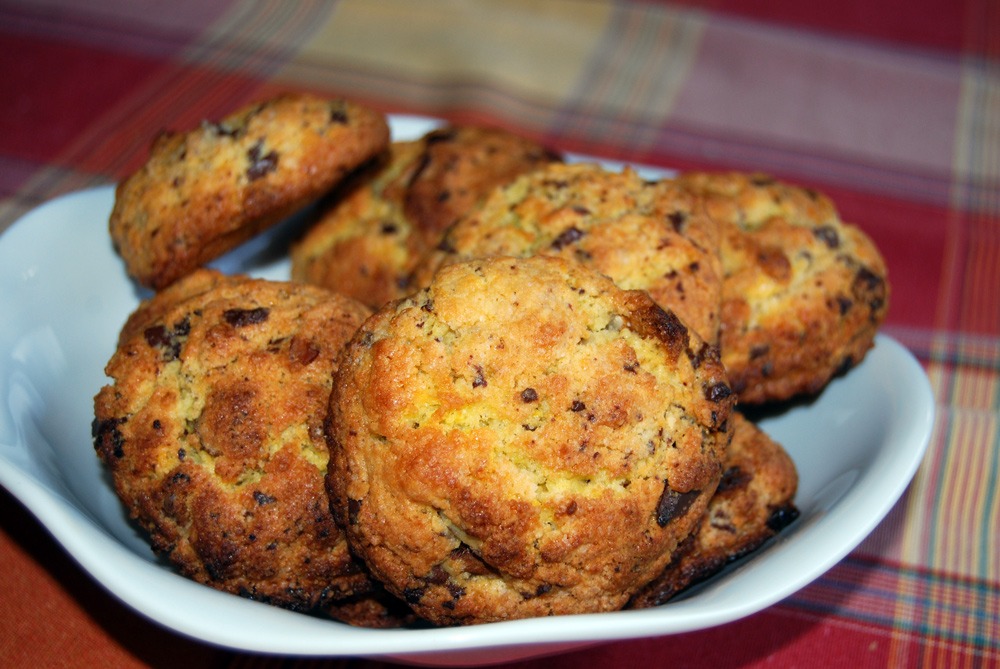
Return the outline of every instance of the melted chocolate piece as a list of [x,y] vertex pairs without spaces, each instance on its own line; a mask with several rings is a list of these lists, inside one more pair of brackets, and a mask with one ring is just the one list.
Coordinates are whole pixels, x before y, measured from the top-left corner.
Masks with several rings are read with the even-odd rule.
[[683,515],[690,507],[700,494],[700,491],[694,490],[684,493],[680,493],[670,488],[669,484],[665,480],[663,491],[657,505],[656,514],[656,519],[657,523],[660,527],[664,527],[673,520]]

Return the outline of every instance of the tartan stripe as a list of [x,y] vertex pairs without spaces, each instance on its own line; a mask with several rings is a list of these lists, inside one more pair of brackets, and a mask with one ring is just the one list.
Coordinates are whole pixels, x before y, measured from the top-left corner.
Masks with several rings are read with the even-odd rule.
[[781,608],[799,611],[931,639],[935,642],[945,642],[973,646],[996,658],[1000,658],[1000,622],[992,612],[1000,610],[1000,587],[997,583],[911,566],[894,564],[852,553],[817,581],[782,602]]
[[[661,6],[616,4],[608,26],[593,51],[591,59],[581,70],[579,83],[553,120],[557,137],[571,135],[576,143],[618,147],[627,151],[643,151],[655,142],[657,128],[668,116],[695,54],[704,22],[696,12],[678,12]],[[650,110],[656,110],[655,116],[649,116]]]
[[92,3],[94,8],[86,8],[69,3],[58,9],[58,20],[53,20],[52,11],[43,7],[33,7],[29,2],[16,5],[0,4],[0,26],[11,33],[67,42],[156,58],[171,57],[207,25],[211,24],[231,2],[227,0],[207,0],[199,3],[183,3],[183,14],[178,15],[172,6],[168,11],[175,19],[167,21],[162,14],[148,17],[120,14],[114,11],[101,11],[98,3]]
[[183,58],[192,62],[226,71],[245,72],[257,78],[271,76],[291,58],[312,33],[329,18],[333,3],[326,0],[310,0],[291,3],[280,0],[267,0],[266,2],[234,3],[233,11],[216,25],[211,26],[202,39],[195,43],[184,53]]
[[793,0],[761,0],[751,3],[740,0],[677,0],[678,4],[709,7],[713,10],[750,18],[757,21],[802,27],[806,29],[899,43],[910,43],[936,49],[962,50],[963,44],[963,21],[984,4],[975,0],[942,0],[921,3],[919,11],[914,11],[913,3],[908,0],[883,1],[877,8],[868,0],[845,0],[822,7]]
[[406,113],[436,116],[447,120],[504,124],[530,135],[544,134],[551,123],[550,118],[554,110],[535,98],[511,91],[487,81],[472,79],[454,79],[427,81],[416,80],[393,71],[372,67],[363,62],[335,63],[333,69],[328,61],[298,56],[281,72],[281,80],[300,87],[346,95],[372,104],[391,113]]
[[[117,180],[144,161],[151,140],[163,129],[185,130],[194,127],[204,118],[220,118],[237,107],[254,99],[262,81],[259,77],[241,77],[231,70],[265,71],[277,68],[290,51],[259,51],[253,42],[228,42],[219,37],[231,34],[269,35],[280,41],[294,43],[305,38],[315,27],[317,16],[329,9],[322,3],[274,3],[267,5],[244,3],[241,11],[226,19],[224,31],[206,25],[206,40],[190,45],[180,61],[164,61],[147,79],[142,87],[109,107],[103,117],[89,127],[56,160]],[[61,193],[66,188],[58,186],[59,174],[50,174],[38,188]]]
[[932,362],[942,366],[977,368],[1000,371],[1000,336],[982,335],[957,332],[943,332],[931,329],[891,324],[883,327],[883,332],[893,337],[905,345],[917,358],[928,363]]

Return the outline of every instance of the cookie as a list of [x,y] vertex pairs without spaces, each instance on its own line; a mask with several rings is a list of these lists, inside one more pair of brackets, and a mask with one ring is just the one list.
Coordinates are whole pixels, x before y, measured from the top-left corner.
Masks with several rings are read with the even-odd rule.
[[793,500],[799,483],[794,463],[783,447],[740,413],[734,412],[730,419],[732,439],[724,463],[724,473],[699,526],[666,569],[631,599],[629,608],[645,608],[665,603],[687,588],[716,574],[728,564],[756,550],[795,520],[799,514]]
[[293,279],[325,286],[351,296],[375,308],[411,292],[410,277],[417,260],[438,243],[444,230],[496,187],[543,164],[561,159],[557,154],[532,141],[501,129],[464,125],[435,129],[416,141],[392,143],[385,160],[363,174],[341,196],[333,199],[318,221],[291,250]]
[[659,305],[674,312],[705,339],[714,342],[717,338],[721,297],[721,273],[718,224],[705,213],[699,198],[669,182],[643,180],[629,167],[618,173],[596,164],[552,164],[521,177],[495,192],[479,207],[449,229],[436,251],[423,260],[416,272],[418,285],[426,285],[440,266],[477,257],[546,255],[562,257],[583,263],[611,277],[621,288],[647,290]]
[[394,612],[371,596],[378,588],[350,555],[345,537],[333,521],[324,487],[328,455],[323,429],[337,355],[370,311],[359,303],[313,286],[227,276],[201,268],[142,303],[123,326],[117,349],[105,369],[111,381],[96,395],[93,431],[96,452],[109,469],[117,494],[130,514],[148,533],[153,549],[176,565],[181,573],[213,588],[298,611],[324,611],[358,625],[383,626],[397,623]]
[[416,224],[425,249],[436,245],[444,231],[475,206],[481,199],[495,188],[547,164],[562,162],[560,154],[526,138],[501,129],[475,126],[452,126],[429,132],[424,139],[425,147],[418,166],[406,190],[403,205],[406,216]]
[[353,549],[386,588],[409,603],[417,614],[437,625],[470,624],[509,619],[618,609],[671,561],[674,551],[698,524],[722,474],[727,420],[734,400],[715,350],[642,291],[626,291],[587,266],[558,257],[485,258],[444,267],[426,289],[384,307],[365,323],[346,348],[335,378],[327,431],[331,457],[327,479],[333,510]]
[[336,193],[301,239],[292,244],[291,251],[291,279],[328,288],[363,302],[374,309],[404,295],[409,289],[409,276],[415,259],[423,254],[414,226],[404,213],[402,203],[406,185],[416,168],[423,149],[422,141],[393,142],[380,161],[361,172],[343,190]]
[[347,100],[327,100],[303,94],[287,94],[243,108],[217,123],[204,122],[200,127],[183,133],[163,132],[154,140],[147,162],[118,185],[109,224],[112,240],[131,277],[144,286],[159,290],[319,198],[360,165],[386,148],[390,136],[385,116]]
[[816,191],[783,183],[765,175],[690,173],[680,175],[677,183],[704,196],[709,213],[722,224],[721,254],[723,267],[721,350],[723,361],[742,404],[758,404],[818,393],[832,377],[859,363],[872,345],[888,309],[889,288],[886,265],[873,241],[858,227],[843,222],[828,197]]

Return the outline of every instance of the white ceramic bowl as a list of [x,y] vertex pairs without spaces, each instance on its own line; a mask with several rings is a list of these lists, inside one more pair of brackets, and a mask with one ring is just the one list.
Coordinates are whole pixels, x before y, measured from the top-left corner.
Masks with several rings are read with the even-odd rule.
[[[862,364],[834,382],[813,402],[797,405],[762,421],[761,426],[788,449],[799,469],[798,520],[771,543],[675,601],[654,609],[514,621],[461,628],[384,630],[359,629],[227,595],[185,579],[153,555],[146,542],[127,519],[94,452],[90,434],[94,395],[106,381],[102,369],[113,351],[120,326],[145,294],[129,281],[106,233],[114,189],[105,187],[63,196],[27,214],[0,238],[0,482],[29,509],[90,575],[133,609],[177,632],[214,644],[255,652],[337,656],[381,656],[417,664],[484,664],[539,655],[612,640],[675,634],[722,624],[754,613],[784,598],[823,574],[863,540],[897,501],[917,469],[931,434],[934,404],[928,381],[917,361],[895,340],[882,335]],[[294,220],[215,262],[222,270],[286,279],[289,264],[282,247]],[[417,137],[436,124],[432,119],[402,117],[391,119],[395,138]]]

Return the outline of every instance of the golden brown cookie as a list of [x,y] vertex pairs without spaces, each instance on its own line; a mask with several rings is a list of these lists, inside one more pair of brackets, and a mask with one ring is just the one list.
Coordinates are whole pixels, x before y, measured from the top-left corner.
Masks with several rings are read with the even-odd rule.
[[361,172],[325,206],[319,218],[291,248],[291,279],[325,287],[354,298],[374,309],[409,292],[409,277],[415,258],[422,256],[420,237],[414,233],[414,225],[404,214],[402,203],[407,183],[415,170],[423,148],[423,141],[393,142],[380,161]]
[[816,393],[836,374],[858,364],[871,346],[887,311],[889,290],[886,265],[874,243],[858,227],[842,222],[831,200],[815,191],[783,183],[764,175],[691,173],[679,176],[678,183],[705,196],[708,212],[722,224],[723,297],[721,342],[722,358],[743,405],[784,400],[799,395]]
[[303,94],[288,94],[247,106],[217,123],[206,123],[185,133],[164,132],[153,141],[148,162],[118,185],[109,225],[111,236],[129,274],[144,286],[159,289],[231,249],[325,194],[354,169],[386,148],[390,137],[385,116],[351,101],[323,99]]
[[427,289],[384,307],[365,323],[346,348],[335,379],[328,430],[332,459],[327,478],[332,506],[354,549],[386,587],[434,624],[468,624],[516,618],[617,609],[668,564],[676,548],[698,524],[721,475],[727,437],[724,430],[734,400],[714,349],[642,291],[626,291],[586,266],[565,259],[534,256],[527,258],[490,258],[451,265],[441,270]]
[[734,412],[730,418],[731,441],[724,464],[724,473],[699,527],[667,568],[660,575],[633,597],[629,604],[629,608],[643,608],[663,604],[688,587],[716,574],[727,564],[754,551],[792,522],[799,514],[793,502],[799,481],[795,465],[784,448],[739,412]]
[[718,224],[705,214],[699,198],[669,182],[647,181],[628,168],[618,173],[594,164],[553,164],[521,177],[495,192],[479,207],[449,229],[437,250],[423,261],[416,271],[417,285],[426,285],[440,266],[477,257],[547,255],[580,261],[611,277],[621,288],[647,290],[662,307],[672,310],[703,337],[714,343],[717,337],[721,291]]
[[188,577],[223,591],[301,611],[323,610],[354,623],[374,626],[396,624],[393,612],[369,596],[377,589],[348,551],[346,540],[333,521],[324,487],[328,456],[323,428],[337,356],[369,312],[359,303],[316,287],[227,276],[205,269],[195,271],[142,304],[129,318],[106,370],[111,380],[95,398],[94,438],[96,451],[109,468],[117,493],[133,518],[148,532],[154,550],[170,559]]
[[529,139],[501,129],[466,125],[448,127],[429,132],[424,139],[424,149],[417,168],[406,190],[403,206],[406,216],[416,224],[425,249],[437,244],[445,230],[478,204],[481,199],[495,188],[547,164],[561,162],[561,155]]
[[548,162],[559,160],[559,156],[534,142],[501,129],[462,125],[435,129],[416,141],[392,143],[386,159],[366,172],[328,206],[318,221],[292,249],[292,278],[340,291],[375,308],[411,292],[410,275],[417,260],[439,242],[444,229],[476,204],[495,187]]

